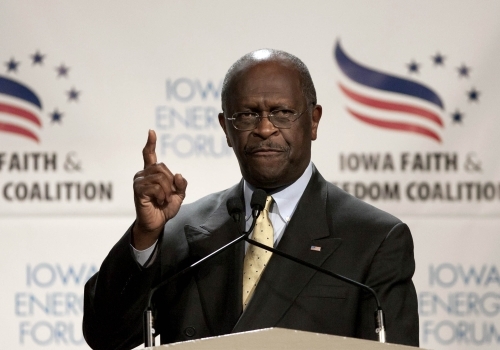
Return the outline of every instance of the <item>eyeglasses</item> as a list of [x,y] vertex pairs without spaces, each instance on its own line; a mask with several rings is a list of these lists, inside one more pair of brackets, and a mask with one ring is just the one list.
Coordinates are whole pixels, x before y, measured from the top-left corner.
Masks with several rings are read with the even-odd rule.
[[228,117],[227,120],[231,120],[234,128],[241,131],[247,131],[255,129],[262,119],[263,118],[268,118],[271,123],[277,128],[282,129],[286,129],[291,128],[293,122],[299,119],[302,115],[308,108],[300,113],[294,110],[290,109],[280,109],[274,110],[267,114],[267,117],[262,116],[256,112],[238,112],[233,114],[232,117]]

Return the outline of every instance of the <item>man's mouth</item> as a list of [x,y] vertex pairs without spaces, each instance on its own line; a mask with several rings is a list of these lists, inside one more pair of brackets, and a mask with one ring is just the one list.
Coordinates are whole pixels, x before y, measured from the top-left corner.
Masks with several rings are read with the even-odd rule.
[[249,152],[246,154],[257,155],[263,155],[281,153],[284,151],[279,149],[262,148],[260,149],[256,149]]
[[287,150],[287,148],[279,145],[274,144],[270,145],[263,145],[262,144],[258,145],[245,147],[245,154],[250,155],[259,156],[274,155],[288,151]]

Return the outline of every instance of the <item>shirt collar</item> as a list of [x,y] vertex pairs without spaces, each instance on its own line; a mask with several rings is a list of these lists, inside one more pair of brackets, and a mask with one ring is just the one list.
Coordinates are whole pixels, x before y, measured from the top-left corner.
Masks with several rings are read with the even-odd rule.
[[[275,202],[272,211],[279,214],[285,222],[289,221],[312,175],[312,165],[311,161],[300,178],[288,186],[275,192],[270,192]],[[250,202],[253,192],[256,188],[254,187],[244,180],[244,194],[246,213],[246,218],[248,218],[251,214]]]

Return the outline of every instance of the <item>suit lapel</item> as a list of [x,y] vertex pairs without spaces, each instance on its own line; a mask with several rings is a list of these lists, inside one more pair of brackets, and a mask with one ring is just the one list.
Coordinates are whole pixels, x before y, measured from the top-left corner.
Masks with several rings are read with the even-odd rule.
[[[199,266],[195,272],[195,277],[198,287],[198,291],[204,312],[207,325],[213,335],[225,334],[230,333],[242,312],[241,299],[241,285],[244,251],[244,242],[238,244]],[[238,228],[227,212],[226,203],[227,199],[236,196],[242,197],[242,182],[240,185],[230,189],[226,195],[222,197],[215,210],[205,223],[197,227],[186,225],[185,232],[189,248],[189,253],[193,260],[199,260],[238,237]]]
[[[336,250],[341,243],[340,239],[330,237],[326,212],[327,191],[325,179],[315,170],[307,187],[277,248],[282,251],[318,266],[322,265],[327,258]],[[261,277],[250,303],[234,328],[232,332],[238,332],[275,326],[286,312],[290,306],[315,273],[316,271],[276,255],[273,255]],[[321,247],[320,251],[311,250],[311,246]]]

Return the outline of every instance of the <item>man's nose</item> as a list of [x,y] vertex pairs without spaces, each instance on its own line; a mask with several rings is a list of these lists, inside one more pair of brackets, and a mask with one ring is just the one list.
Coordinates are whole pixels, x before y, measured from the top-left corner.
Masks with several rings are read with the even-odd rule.
[[268,115],[264,115],[260,118],[259,122],[253,131],[253,133],[259,135],[264,138],[267,138],[272,135],[279,132],[279,128],[275,127],[273,123],[270,120]]

